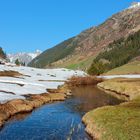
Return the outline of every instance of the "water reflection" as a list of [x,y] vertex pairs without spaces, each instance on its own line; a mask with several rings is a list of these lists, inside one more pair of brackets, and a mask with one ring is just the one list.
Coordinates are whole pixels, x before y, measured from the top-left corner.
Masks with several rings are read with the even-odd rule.
[[74,88],[72,92],[73,92],[74,96],[74,97],[79,103],[77,107],[75,107],[79,110],[77,111],[83,112],[87,112],[96,108],[99,107],[107,105],[115,105],[120,103],[124,101],[119,100],[116,98],[108,94],[106,94],[106,93],[95,86],[94,87],[92,86],[79,86],[81,87]]

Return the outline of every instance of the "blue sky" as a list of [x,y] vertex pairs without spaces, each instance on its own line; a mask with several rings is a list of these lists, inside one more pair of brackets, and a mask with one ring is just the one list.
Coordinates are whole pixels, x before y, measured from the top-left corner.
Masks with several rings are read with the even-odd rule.
[[53,46],[70,37],[74,36],[78,34],[82,31],[92,26],[95,26],[101,23],[113,14],[123,9],[128,7],[133,0],[0,0],[0,44],[7,53],[23,52],[31,52],[37,49],[44,50]]

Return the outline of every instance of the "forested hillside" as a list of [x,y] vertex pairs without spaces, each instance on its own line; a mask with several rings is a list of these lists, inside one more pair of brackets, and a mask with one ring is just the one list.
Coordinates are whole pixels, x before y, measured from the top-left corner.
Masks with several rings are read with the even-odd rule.
[[71,54],[72,53],[74,49],[76,44],[72,43],[72,42],[74,38],[75,37],[71,38],[59,44],[52,48],[47,50],[37,57],[30,63],[29,62],[29,66],[37,67],[41,68],[46,66],[47,65],[51,66],[51,62],[52,63],[60,59],[62,59],[67,56]]
[[104,52],[102,52],[94,59],[92,64],[88,71],[88,73],[94,75],[103,73],[108,71],[112,69],[123,65],[127,63],[134,58],[138,56],[140,56],[140,30],[132,35],[130,35],[127,39],[123,38],[120,39],[110,44],[109,45]]

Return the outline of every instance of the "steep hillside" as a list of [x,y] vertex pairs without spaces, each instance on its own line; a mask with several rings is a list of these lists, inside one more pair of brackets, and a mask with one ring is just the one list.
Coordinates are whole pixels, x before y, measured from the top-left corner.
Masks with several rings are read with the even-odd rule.
[[93,27],[89,29],[84,31],[77,36],[73,38],[63,42],[59,44],[53,48],[45,51],[39,56],[32,61],[29,66],[40,67],[48,67],[52,66],[53,67],[65,67],[75,69],[81,69],[86,70],[88,66],[89,67],[92,62],[93,58],[99,54],[100,52],[104,51],[107,46],[115,40],[117,40],[123,37],[126,37],[136,32],[140,29],[140,4],[136,4],[121,12],[114,15],[102,24],[96,27]]
[[52,63],[59,60],[64,58],[71,54],[71,52],[72,54],[76,45],[74,44],[73,43],[74,38],[75,37],[71,38],[59,44],[52,48],[45,51],[37,57],[30,63],[29,62],[29,66],[37,67],[41,68],[47,66],[51,66],[51,62]]
[[123,65],[127,63],[135,58],[136,58],[137,60],[140,55],[140,31],[139,31],[131,35],[127,38],[122,38],[110,44],[109,45],[105,51],[100,53],[93,61],[93,62],[88,71],[89,73],[95,75],[103,73],[112,69]]

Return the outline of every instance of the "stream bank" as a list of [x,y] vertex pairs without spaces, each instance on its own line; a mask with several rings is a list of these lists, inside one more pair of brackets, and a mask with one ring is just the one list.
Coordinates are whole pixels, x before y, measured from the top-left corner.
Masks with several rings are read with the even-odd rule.
[[89,140],[91,139],[87,133],[85,131],[85,127],[82,122],[82,119],[83,115],[93,109],[104,106],[109,105],[113,105],[120,104],[122,101],[119,100],[110,95],[107,94],[95,86],[81,86],[79,87],[75,87],[72,91],[72,96],[64,101],[45,105],[40,107],[36,109],[31,113],[26,116],[21,115],[21,119],[15,117],[13,120],[8,121],[0,132],[0,139],[5,140],[22,139],[27,140],[31,139],[36,140],[41,140],[45,139],[52,140],[58,139],[63,140],[69,139],[67,140]]
[[33,111],[34,109],[39,107],[47,103],[49,103],[57,101],[64,101],[67,97],[68,95],[66,94],[70,91],[64,86],[62,86],[62,87],[55,90],[50,90],[50,93],[45,93],[37,95],[25,95],[26,99],[22,100],[23,99],[18,99],[12,100],[3,104],[0,104],[0,127],[2,127],[9,118],[17,114],[22,113],[27,113]]
[[[140,86],[140,79],[138,79],[116,78],[118,79],[115,79],[107,80],[103,82],[98,84],[99,87],[103,89],[110,94],[110,90],[111,94],[116,96],[122,99],[125,99],[127,102],[114,106],[107,106],[99,108],[98,108],[87,113],[86,114],[82,119],[86,126],[86,130],[94,139],[105,140],[113,139],[114,140],[118,139],[121,140],[127,140],[129,139],[138,140],[140,137],[140,90],[139,92]],[[114,91],[116,92],[112,92],[112,91]]]

